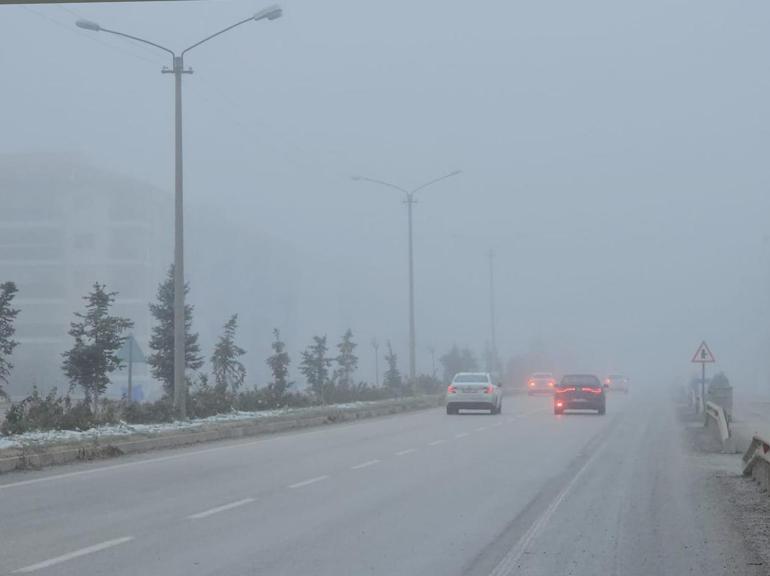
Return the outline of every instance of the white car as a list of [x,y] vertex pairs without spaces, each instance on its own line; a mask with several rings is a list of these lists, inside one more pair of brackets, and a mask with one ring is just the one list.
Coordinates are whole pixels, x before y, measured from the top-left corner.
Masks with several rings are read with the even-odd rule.
[[446,411],[448,415],[458,414],[460,409],[472,409],[489,410],[491,414],[500,414],[502,410],[502,390],[500,385],[495,383],[489,373],[457,373],[446,391]]

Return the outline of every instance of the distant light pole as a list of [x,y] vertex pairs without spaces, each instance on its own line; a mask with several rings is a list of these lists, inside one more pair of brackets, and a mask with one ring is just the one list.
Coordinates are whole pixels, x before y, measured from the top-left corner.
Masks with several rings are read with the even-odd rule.
[[185,343],[184,267],[183,200],[182,110],[182,75],[192,73],[191,69],[184,69],[184,55],[194,48],[236,27],[249,22],[263,20],[274,20],[282,16],[282,8],[276,4],[258,12],[252,16],[235,23],[187,47],[178,54],[172,50],[154,42],[135,36],[103,27],[95,22],[81,19],[76,22],[77,26],[85,30],[108,33],[146,44],[167,52],[172,58],[172,68],[163,67],[162,73],[174,74],[175,86],[175,238],[174,261],[174,355],[173,369],[174,387],[174,408],[179,418],[186,418],[186,407],[187,387],[184,375],[186,362]]
[[490,351],[491,361],[490,372],[496,372],[498,359],[497,355],[496,334],[496,320],[494,280],[494,262],[495,254],[493,248],[488,251],[489,265],[489,309],[490,317],[490,342],[491,349]]
[[410,354],[409,363],[409,368],[410,380],[414,381],[416,374],[416,345],[414,301],[413,237],[412,210],[413,205],[416,201],[414,197],[417,192],[438,182],[457,175],[461,173],[461,170],[456,170],[425,183],[413,189],[409,190],[388,182],[380,180],[359,176],[352,176],[353,181],[364,181],[377,184],[397,190],[401,192],[406,196],[404,202],[407,206],[408,210],[408,241],[409,263],[409,350]]
[[379,387],[379,356],[378,352],[379,348],[379,344],[376,338],[371,339],[371,344],[374,350],[375,360],[375,386]]

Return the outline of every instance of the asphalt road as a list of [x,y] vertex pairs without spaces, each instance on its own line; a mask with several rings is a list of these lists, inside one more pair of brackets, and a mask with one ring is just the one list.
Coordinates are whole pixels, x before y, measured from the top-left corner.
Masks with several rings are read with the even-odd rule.
[[713,472],[686,452],[670,400],[637,390],[628,396],[610,396],[607,415],[579,414],[554,417],[547,398],[507,397],[502,415],[447,416],[440,409],[274,436],[0,477],[0,572],[67,575],[434,575],[576,574],[683,575],[765,574],[753,551],[748,549],[707,481]]

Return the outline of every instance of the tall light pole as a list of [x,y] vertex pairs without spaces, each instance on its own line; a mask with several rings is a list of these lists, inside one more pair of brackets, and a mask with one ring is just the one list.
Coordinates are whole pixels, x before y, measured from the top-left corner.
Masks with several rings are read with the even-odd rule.
[[356,181],[364,181],[377,184],[397,190],[405,195],[404,203],[408,206],[408,252],[409,274],[409,366],[410,381],[414,381],[416,374],[416,339],[414,305],[414,283],[412,207],[415,202],[415,194],[419,191],[445,179],[458,175],[462,171],[456,170],[427,182],[413,189],[406,189],[385,181],[359,176],[351,177]]
[[184,55],[194,48],[236,27],[249,22],[263,20],[275,20],[283,14],[280,6],[273,5],[258,12],[252,16],[237,22],[187,47],[178,54],[172,50],[154,42],[135,36],[103,27],[95,22],[81,19],[76,22],[77,27],[87,30],[112,34],[152,46],[168,53],[172,59],[172,69],[165,67],[160,72],[174,74],[175,98],[175,231],[174,258],[174,350],[173,356],[174,408],[179,418],[186,418],[186,407],[187,389],[185,377],[186,354],[185,349],[185,306],[184,299],[185,285],[184,281],[183,186],[182,121],[182,75],[192,73],[191,69],[184,69]]

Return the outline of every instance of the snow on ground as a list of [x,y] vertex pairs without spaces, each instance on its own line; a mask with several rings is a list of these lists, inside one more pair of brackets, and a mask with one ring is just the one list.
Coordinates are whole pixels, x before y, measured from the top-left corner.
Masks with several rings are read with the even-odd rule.
[[[320,410],[318,405],[313,407],[278,409],[252,412],[240,411],[217,415],[206,418],[184,421],[176,421],[168,423],[142,424],[130,424],[123,422],[116,425],[105,425],[83,431],[61,430],[30,432],[18,435],[6,436],[0,436],[0,449],[34,445],[41,445],[60,442],[94,439],[104,437],[127,436],[135,434],[154,434],[171,431],[196,429],[211,423],[240,421],[281,416],[301,415]],[[357,402],[335,405],[327,407],[343,410],[347,410],[379,403],[380,402]]]

